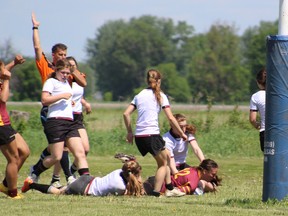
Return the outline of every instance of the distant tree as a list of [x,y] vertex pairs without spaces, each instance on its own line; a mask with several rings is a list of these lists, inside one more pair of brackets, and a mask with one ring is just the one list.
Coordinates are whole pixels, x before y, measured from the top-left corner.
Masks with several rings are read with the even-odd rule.
[[16,52],[13,47],[11,39],[8,39],[1,44],[0,45],[0,58],[3,62],[7,63],[14,58]]
[[193,53],[187,67],[189,74],[189,85],[195,102],[206,102],[208,97],[212,97],[214,102],[231,102],[247,100],[248,87],[247,80],[250,80],[248,71],[241,67],[240,38],[236,33],[236,30],[234,26],[219,24],[213,24],[206,35],[201,35],[191,38],[189,46]]
[[176,102],[181,102],[186,103],[191,101],[191,95],[189,86],[186,78],[184,77],[179,76],[179,74],[176,69],[176,65],[173,63],[169,63],[165,64],[161,64],[156,67],[159,69],[163,76],[163,81],[161,84],[161,88],[163,89],[164,93],[168,95],[170,99]]
[[84,90],[85,92],[85,97],[88,98],[92,97],[96,92],[97,91],[96,84],[96,80],[97,78],[95,72],[88,64],[84,63],[78,62],[79,66],[79,70],[84,73],[85,73],[87,82],[87,85]]
[[243,33],[242,39],[243,63],[244,67],[250,72],[252,78],[250,81],[250,92],[254,92],[258,88],[255,82],[255,77],[257,73],[261,68],[266,67],[266,58],[267,54],[266,45],[267,35],[277,35],[278,25],[278,21],[274,22],[260,22],[260,25],[249,28]]
[[148,67],[164,63],[173,62],[176,50],[180,40],[184,38],[186,23],[181,23],[181,26],[176,27],[171,19],[163,19],[152,16],[143,16],[139,18],[132,18],[128,23],[121,20],[108,22],[98,30],[98,33],[94,39],[89,39],[87,45],[87,50],[89,57],[89,65],[96,71],[97,77],[97,84],[101,92],[112,92],[113,100],[118,100],[119,97],[124,98],[130,97],[133,93],[133,89],[143,85],[145,80],[145,71]]
[[35,64],[35,60],[31,58],[26,58],[26,62],[24,64],[16,66],[12,71],[11,87],[11,93],[13,94],[11,99],[14,101],[40,101],[42,89],[42,86],[39,74]]

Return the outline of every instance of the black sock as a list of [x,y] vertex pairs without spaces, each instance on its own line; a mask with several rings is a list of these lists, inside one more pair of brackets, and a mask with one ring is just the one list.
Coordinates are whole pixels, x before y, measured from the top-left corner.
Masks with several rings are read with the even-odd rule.
[[6,176],[2,182],[5,187],[8,187],[7,181],[6,178]]
[[30,189],[34,189],[43,193],[48,193],[48,188],[49,190],[50,185],[39,184],[37,183],[33,183],[31,184],[30,185]]
[[38,161],[33,167],[33,169],[37,169],[35,168],[40,165],[44,158],[50,155],[51,155],[46,147],[42,152]]
[[51,184],[52,184],[57,181],[60,181],[60,176],[56,175],[53,175],[52,177]]
[[75,163],[73,163],[70,168],[70,170],[72,174],[73,175],[77,170],[77,165],[76,167]]
[[166,187],[166,189],[171,190],[175,189],[173,188],[175,187],[171,184],[173,183],[170,183],[165,185]]
[[79,169],[78,172],[80,176],[83,175],[90,175],[89,170],[89,168],[81,168],[83,169]]
[[47,168],[43,165],[43,161],[38,165],[40,166],[35,167],[37,168],[33,170],[35,171],[31,172],[36,175],[37,176],[38,176],[43,172],[47,170],[49,168]]
[[69,152],[67,151],[63,151],[62,157],[60,161],[61,166],[64,173],[67,181],[68,181],[68,177],[72,176],[72,174],[70,170],[69,163]]
[[153,196],[158,197],[160,196],[160,192],[157,192],[153,190],[152,193]]

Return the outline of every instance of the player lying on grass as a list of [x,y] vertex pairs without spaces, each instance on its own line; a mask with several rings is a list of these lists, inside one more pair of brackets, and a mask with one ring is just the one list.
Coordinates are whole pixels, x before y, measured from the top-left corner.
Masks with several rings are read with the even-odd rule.
[[[186,168],[171,176],[171,180],[174,187],[177,187],[180,191],[184,192],[188,195],[196,194],[199,195],[203,194],[205,192],[217,192],[217,186],[221,185],[221,178],[217,177],[218,168],[218,164],[214,161],[210,159],[204,159],[199,166]],[[143,184],[143,186],[147,194],[147,195],[151,195],[154,187],[154,176],[147,179]],[[162,195],[165,191],[165,184],[163,184],[161,190]]]
[[124,163],[121,169],[115,170],[103,177],[94,177],[90,175],[82,175],[72,183],[59,189],[53,186],[35,183],[34,184],[33,180],[28,178],[26,179],[22,188],[22,192],[24,193],[31,189],[37,190],[43,193],[49,194],[66,195],[85,195],[96,196],[119,195],[125,195],[140,196],[144,194],[142,185],[141,172],[142,169],[138,162],[132,160]]

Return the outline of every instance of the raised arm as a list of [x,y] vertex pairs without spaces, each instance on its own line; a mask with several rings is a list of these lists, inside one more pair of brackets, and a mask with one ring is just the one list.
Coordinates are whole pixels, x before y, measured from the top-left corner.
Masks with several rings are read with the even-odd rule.
[[20,55],[16,55],[13,61],[12,61],[6,65],[5,64],[5,68],[9,71],[11,71],[15,66],[19,64],[23,64],[26,60]]
[[33,27],[32,28],[33,34],[32,34],[34,50],[35,52],[35,58],[36,60],[40,60],[42,55],[43,50],[42,49],[40,44],[40,40],[39,31],[40,21],[39,23],[36,19],[36,17],[34,13],[32,13],[32,23]]
[[0,62],[0,78],[2,79],[2,83],[0,97],[0,101],[4,103],[6,103],[8,101],[9,95],[9,86],[11,74],[7,69],[6,70],[4,64],[1,60]]

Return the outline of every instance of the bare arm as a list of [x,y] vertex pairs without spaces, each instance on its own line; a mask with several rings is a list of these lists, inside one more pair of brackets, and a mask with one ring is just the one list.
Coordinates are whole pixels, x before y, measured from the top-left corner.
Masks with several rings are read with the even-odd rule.
[[78,82],[76,83],[82,87],[86,87],[87,85],[87,83],[85,75],[78,70],[76,69],[72,70],[71,69],[71,74],[76,82]]
[[249,120],[251,124],[252,124],[254,128],[259,129],[260,129],[260,122],[257,121],[257,112],[253,110],[250,110]]
[[170,124],[177,132],[182,138],[184,141],[187,140],[187,136],[180,127],[177,121],[173,115],[171,110],[170,107],[166,107],[164,110],[164,112],[166,116],[170,123]]
[[40,43],[39,29],[38,28],[40,25],[40,21],[39,23],[36,19],[36,17],[34,13],[32,13],[32,20],[33,30],[32,28],[33,33],[32,37],[33,41],[33,43],[35,54],[35,58],[36,60],[40,60],[42,55],[43,50],[42,49]]
[[11,71],[15,66],[19,64],[23,64],[26,60],[20,55],[16,55],[13,61],[12,61],[5,66],[5,68],[9,71]]
[[52,95],[48,92],[43,91],[42,93],[41,100],[41,101],[44,106],[48,106],[62,99],[64,99],[68,100],[72,95],[69,93],[64,93],[56,95]]
[[127,108],[123,114],[124,121],[127,131],[126,141],[129,143],[133,144],[133,135],[131,123],[131,114],[134,112],[135,108],[131,103]]
[[87,102],[83,97],[81,100],[81,102],[85,109],[86,114],[90,114],[92,111],[91,104]]
[[5,66],[4,63],[0,61],[0,78],[3,79],[1,88],[0,99],[1,102],[6,103],[9,97],[9,83],[11,82],[9,82],[11,75],[11,74],[6,68],[5,70]]
[[178,169],[177,171],[175,160],[174,157],[171,157],[170,151],[167,149],[170,159],[170,164],[169,164],[171,172],[171,174],[175,174],[178,173]]
[[202,162],[205,158],[203,153],[196,140],[191,140],[190,143],[191,146],[195,155],[196,155],[200,162]]

